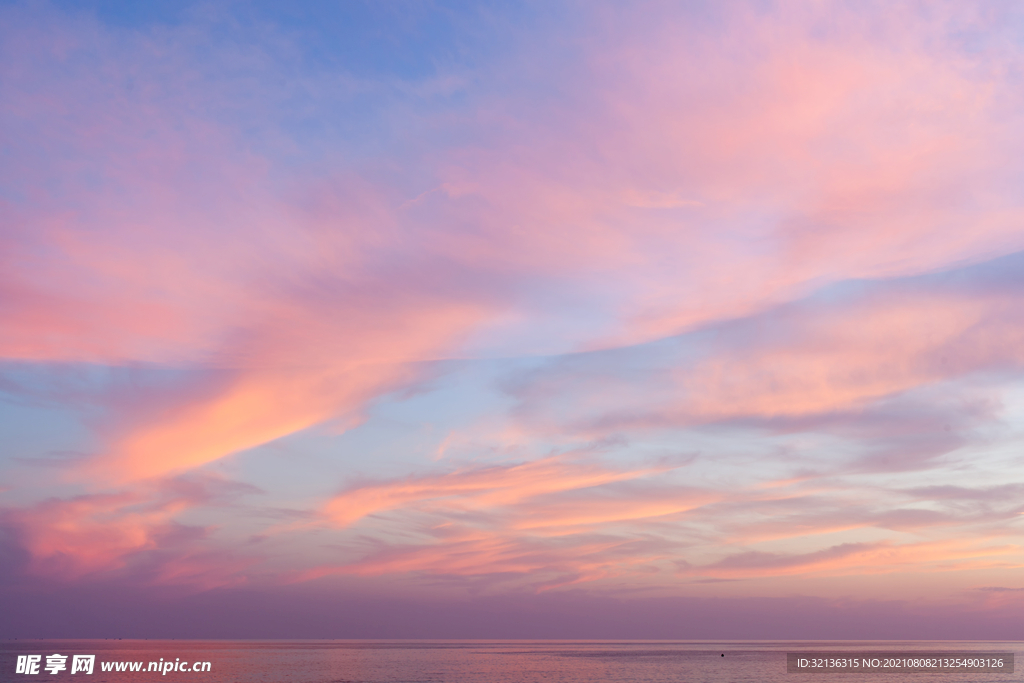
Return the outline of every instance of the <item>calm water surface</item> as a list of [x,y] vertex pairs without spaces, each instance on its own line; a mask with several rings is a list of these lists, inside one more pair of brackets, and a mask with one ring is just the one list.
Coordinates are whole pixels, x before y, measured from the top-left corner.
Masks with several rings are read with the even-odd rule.
[[[883,641],[651,641],[249,641],[18,640],[0,642],[0,681],[81,681],[85,683],[134,683],[144,681],[192,681],[207,683],[639,683],[688,682],[701,683],[829,683],[895,683],[907,680],[924,683],[980,683],[1024,680],[1024,642]],[[1016,653],[1014,674],[930,673],[904,674],[831,674],[786,672],[786,651],[823,651],[992,651]],[[147,672],[148,661],[211,662],[210,672]],[[18,655],[43,655],[39,675],[15,674]],[[93,675],[71,674],[71,655],[96,655]],[[44,670],[47,654],[68,655],[67,669],[53,675]],[[141,672],[102,671],[103,662],[143,662]]]

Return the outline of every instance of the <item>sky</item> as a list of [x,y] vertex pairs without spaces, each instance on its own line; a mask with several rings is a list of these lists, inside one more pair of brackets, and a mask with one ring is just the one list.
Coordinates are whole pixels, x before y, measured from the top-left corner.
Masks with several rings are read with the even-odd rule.
[[1019,638],[1024,620],[1024,10],[1015,2],[604,2],[168,2],[34,1],[0,3],[0,613],[0,637],[435,638]]

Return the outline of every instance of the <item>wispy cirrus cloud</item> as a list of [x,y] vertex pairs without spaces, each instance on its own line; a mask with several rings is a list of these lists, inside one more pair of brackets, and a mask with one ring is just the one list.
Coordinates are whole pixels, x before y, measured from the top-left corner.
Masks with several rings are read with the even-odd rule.
[[1017,570],[1021,565],[1021,546],[1012,544],[997,545],[974,542],[927,542],[900,544],[844,544],[804,554],[785,554],[762,552],[748,552],[732,555],[712,564],[693,569],[698,572],[720,578],[797,574],[801,575],[883,573],[894,573],[913,565],[915,571],[961,571],[969,569],[982,569],[994,566]]
[[657,466],[634,470],[619,471],[568,456],[550,456],[539,460],[506,466],[474,467],[449,473],[359,486],[338,495],[325,506],[323,513],[335,524],[346,525],[373,513],[418,506],[440,509],[450,506],[452,511],[483,511],[536,503],[538,498],[555,494],[588,489],[649,476],[669,470],[671,466]]
[[559,429],[610,430],[644,426],[695,425],[731,420],[792,421],[795,426],[804,417],[870,411],[871,406],[920,388],[984,373],[1019,371],[1024,360],[1019,351],[1024,324],[1016,310],[1022,284],[1012,269],[1021,259],[1016,255],[983,266],[899,280],[857,281],[824,290],[808,298],[767,310],[757,315],[721,323],[655,343],[555,359],[549,365],[509,385],[513,394],[521,399],[520,413],[525,419],[556,420]]

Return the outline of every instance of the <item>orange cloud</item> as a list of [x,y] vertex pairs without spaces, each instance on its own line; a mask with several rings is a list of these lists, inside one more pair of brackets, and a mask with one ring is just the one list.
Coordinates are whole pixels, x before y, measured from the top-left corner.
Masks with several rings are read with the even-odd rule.
[[900,544],[888,543],[870,543],[846,544],[800,555],[790,555],[762,552],[748,552],[730,556],[713,564],[688,568],[694,573],[719,578],[744,578],[792,575],[838,576],[856,574],[920,572],[969,571],[993,568],[1024,568],[1024,548],[1017,545],[993,545],[982,540],[951,539],[947,540]]
[[345,526],[374,513],[405,508],[424,508],[438,510],[488,510],[519,505],[541,496],[583,489],[645,477],[666,469],[656,468],[623,471],[609,470],[597,465],[573,461],[563,456],[553,456],[519,465],[469,468],[451,473],[359,487],[337,496],[324,507],[323,512],[332,522]]

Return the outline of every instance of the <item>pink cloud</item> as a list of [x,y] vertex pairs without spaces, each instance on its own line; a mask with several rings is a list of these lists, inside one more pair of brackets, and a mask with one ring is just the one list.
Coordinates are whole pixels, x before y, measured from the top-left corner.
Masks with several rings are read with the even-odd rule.
[[123,566],[123,557],[133,552],[155,547],[154,527],[167,522],[169,514],[162,510],[132,510],[133,505],[145,508],[143,500],[131,494],[85,496],[67,501],[47,501],[30,510],[23,510],[13,514],[15,524],[25,533],[30,553],[36,570],[74,576]]
[[193,591],[244,583],[253,566],[260,563],[259,558],[219,543],[212,537],[215,527],[182,524],[176,519],[185,514],[206,507],[225,509],[241,494],[257,492],[251,487],[212,478],[166,480],[155,485],[116,492],[47,499],[28,507],[4,509],[0,518],[6,531],[18,540],[27,556],[25,575],[64,584],[115,576],[132,584],[177,586]]

